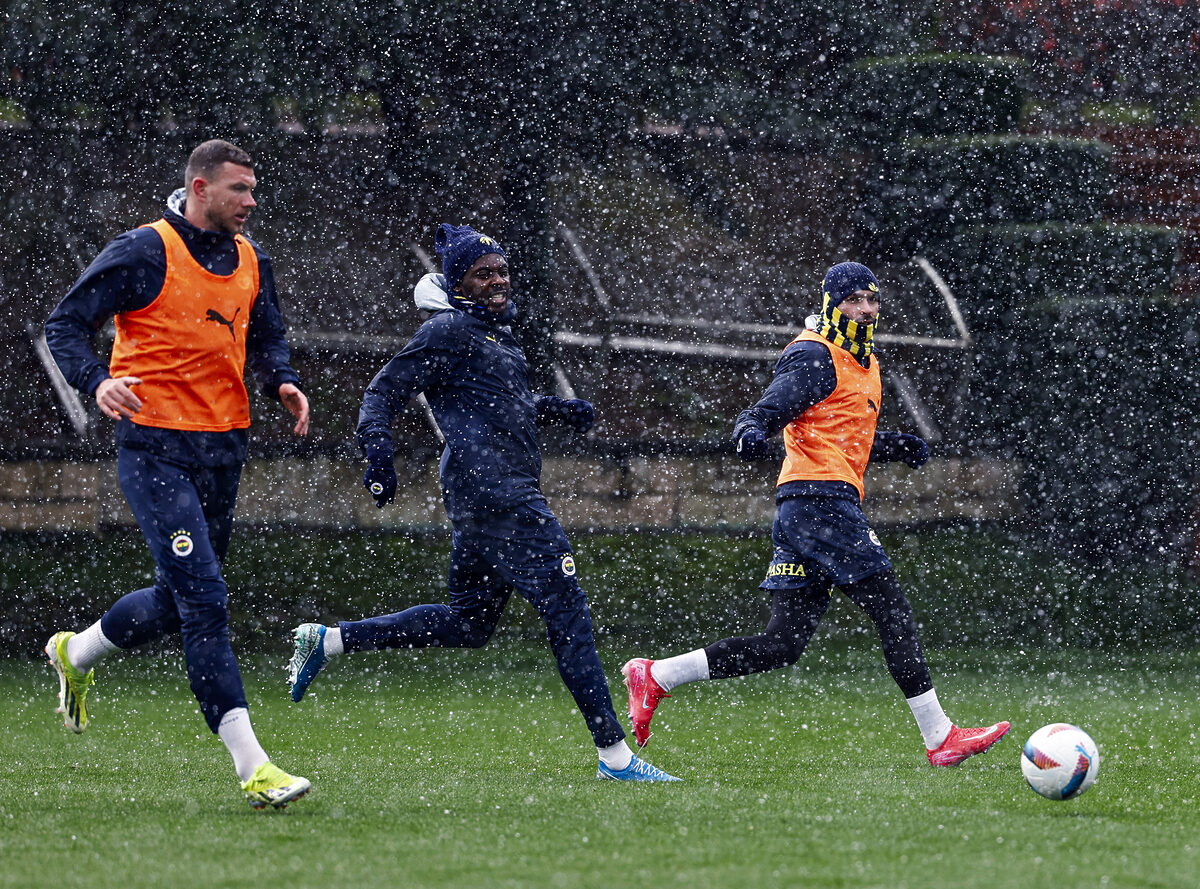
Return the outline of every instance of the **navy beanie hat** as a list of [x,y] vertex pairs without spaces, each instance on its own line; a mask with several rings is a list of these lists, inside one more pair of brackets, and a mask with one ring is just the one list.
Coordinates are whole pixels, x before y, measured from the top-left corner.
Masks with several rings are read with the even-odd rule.
[[827,311],[836,306],[851,294],[859,290],[879,291],[879,283],[876,277],[866,266],[856,262],[842,262],[831,267],[826,273],[823,284],[823,308]]
[[442,270],[446,280],[446,291],[453,291],[461,282],[467,271],[476,260],[487,254],[497,254],[507,259],[505,252],[498,242],[468,226],[456,226],[444,223],[439,226],[435,239],[435,250],[442,259]]

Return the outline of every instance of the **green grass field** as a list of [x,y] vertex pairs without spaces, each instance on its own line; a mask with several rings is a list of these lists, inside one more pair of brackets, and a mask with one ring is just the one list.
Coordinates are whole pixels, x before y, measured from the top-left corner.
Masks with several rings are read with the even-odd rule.
[[[287,700],[281,657],[249,656],[243,665],[257,731],[278,764],[312,779],[315,792],[281,812],[254,812],[241,800],[227,755],[198,715],[176,654],[124,656],[101,667],[87,734],[71,736],[53,714],[55,682],[48,667],[28,660],[0,660],[0,887],[286,886],[521,887],[990,887],[1196,887],[1200,868],[1198,656],[1122,650],[1084,653],[955,649],[930,652],[939,693],[952,718],[967,724],[1011,718],[1014,731],[990,753],[951,770],[928,767],[916,729],[871,640],[817,640],[797,666],[774,674],[683,688],[661,707],[646,758],[687,780],[677,785],[626,786],[594,780],[594,750],[544,647],[505,631],[485,651],[364,654],[336,661],[299,706]],[[1023,786],[1018,748],[1036,727],[1058,719],[1082,724],[1099,743],[1103,761],[1097,785],[1077,801],[1045,802]],[[618,696],[620,662],[638,652],[605,650],[601,653]]]

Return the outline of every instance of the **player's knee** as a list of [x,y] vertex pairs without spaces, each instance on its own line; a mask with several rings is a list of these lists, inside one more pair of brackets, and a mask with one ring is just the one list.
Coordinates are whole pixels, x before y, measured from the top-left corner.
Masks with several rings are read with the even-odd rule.
[[182,631],[186,634],[194,636],[213,637],[228,632],[228,619],[227,598],[221,597],[208,600],[188,603],[187,607],[180,609],[180,622]]
[[473,607],[467,608],[452,606],[446,606],[453,638],[444,644],[454,647],[478,649],[486,646],[493,636],[503,610],[493,607]]
[[806,648],[807,636],[801,637],[791,633],[776,635],[764,638],[764,651],[768,658],[773,662],[774,668],[790,666],[797,662]]
[[486,624],[464,621],[460,627],[460,637],[461,647],[475,649],[486,646],[494,634],[495,624]]

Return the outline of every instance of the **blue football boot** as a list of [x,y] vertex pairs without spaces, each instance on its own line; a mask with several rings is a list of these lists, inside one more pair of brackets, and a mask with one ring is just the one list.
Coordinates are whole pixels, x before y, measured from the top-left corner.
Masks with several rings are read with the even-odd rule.
[[602,780],[609,780],[639,782],[677,782],[683,780],[675,777],[640,759],[634,754],[629,765],[621,770],[614,770],[600,762],[598,766],[597,779]]
[[298,702],[303,698],[309,686],[328,661],[323,649],[323,643],[327,628],[323,624],[307,623],[299,626],[293,631],[294,643],[294,652],[287,668],[292,700]]

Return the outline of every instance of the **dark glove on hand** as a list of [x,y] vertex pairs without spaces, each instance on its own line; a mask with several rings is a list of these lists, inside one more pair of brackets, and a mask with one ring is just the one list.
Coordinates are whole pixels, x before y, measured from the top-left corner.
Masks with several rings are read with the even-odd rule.
[[872,459],[887,461],[900,461],[915,469],[924,465],[930,459],[930,451],[926,442],[917,436],[896,432],[877,432],[876,441],[871,454]]
[[394,502],[397,489],[397,478],[394,466],[393,455],[390,449],[375,445],[365,447],[366,454],[369,464],[364,474],[363,484],[375,501],[377,507],[381,508],[387,504]]
[[749,427],[738,437],[736,448],[738,457],[745,461],[752,461],[765,459],[770,456],[770,449],[763,431],[755,427]]
[[544,396],[537,400],[537,415],[539,422],[566,426],[580,433],[585,433],[593,426],[595,419],[595,412],[592,404],[582,399],[572,399],[566,400],[553,396]]

